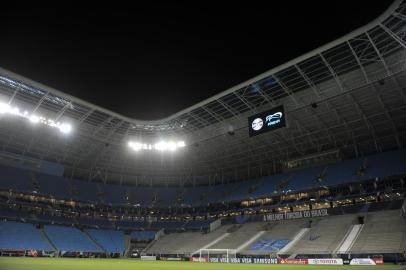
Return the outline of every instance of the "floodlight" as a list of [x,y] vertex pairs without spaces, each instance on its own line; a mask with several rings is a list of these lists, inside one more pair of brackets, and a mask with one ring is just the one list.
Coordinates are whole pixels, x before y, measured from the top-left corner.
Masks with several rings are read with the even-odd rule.
[[175,142],[171,141],[167,143],[167,148],[171,151],[175,151],[177,147],[177,144]]
[[17,107],[13,107],[9,105],[10,104],[4,102],[0,102],[0,114],[8,114],[29,120],[31,123],[35,124],[40,123],[48,126],[54,128],[59,129],[59,131],[66,134],[71,132],[72,128],[71,124],[65,123],[56,122],[52,119],[50,119],[43,116],[39,116],[37,115],[31,114],[26,110],[22,111]]
[[142,149],[143,145],[141,143],[135,142],[130,141],[128,145],[129,145],[129,147],[136,151],[138,151]]
[[175,151],[179,148],[187,146],[186,145],[184,141],[160,141],[153,144],[140,143],[138,142],[129,141],[128,146],[134,150],[136,151],[143,150],[147,150],[168,151]]
[[164,151],[166,146],[164,142],[162,141],[159,142],[154,145],[154,149],[158,150],[159,151]]
[[35,124],[39,122],[40,120],[40,118],[39,117],[35,115],[31,115],[29,118],[30,122],[34,123]]
[[10,105],[5,103],[1,103],[0,101],[0,114],[8,113],[10,110]]
[[14,107],[10,109],[10,114],[15,115],[20,115],[20,113],[19,108],[15,107]]
[[65,124],[60,124],[59,127],[60,132],[65,133],[63,134],[67,134],[71,132],[72,128],[73,127],[69,124],[63,123]]
[[186,146],[184,141],[179,141],[178,143],[177,141],[177,146],[180,147],[185,147]]

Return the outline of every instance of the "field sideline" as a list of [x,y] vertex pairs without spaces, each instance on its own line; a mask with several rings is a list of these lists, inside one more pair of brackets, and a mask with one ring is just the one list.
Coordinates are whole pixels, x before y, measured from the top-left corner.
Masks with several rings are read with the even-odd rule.
[[347,268],[369,270],[369,269],[384,270],[406,270],[406,266],[395,265],[373,266],[321,266],[299,265],[278,265],[240,264],[231,264],[203,263],[156,261],[143,261],[128,259],[82,259],[52,258],[34,258],[12,257],[0,257],[0,270],[131,270],[208,270],[227,269],[231,270],[268,269],[276,270],[280,269],[287,270],[319,270],[326,269],[333,270]]

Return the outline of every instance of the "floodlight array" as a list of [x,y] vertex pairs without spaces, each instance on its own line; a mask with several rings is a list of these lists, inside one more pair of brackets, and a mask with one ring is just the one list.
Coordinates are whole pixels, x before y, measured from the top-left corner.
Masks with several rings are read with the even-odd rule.
[[36,124],[40,123],[41,124],[54,128],[58,129],[61,133],[67,134],[71,132],[72,131],[72,127],[71,125],[67,123],[63,123],[38,115],[30,113],[27,111],[20,111],[19,107],[14,107],[6,103],[2,102],[0,102],[0,116],[3,115],[11,115],[26,119],[30,121],[31,123]]
[[135,151],[148,150],[155,150],[164,152],[165,151],[176,151],[177,149],[185,147],[186,145],[184,141],[160,141],[154,144],[149,144],[138,142],[130,141],[129,140],[128,145],[131,149]]

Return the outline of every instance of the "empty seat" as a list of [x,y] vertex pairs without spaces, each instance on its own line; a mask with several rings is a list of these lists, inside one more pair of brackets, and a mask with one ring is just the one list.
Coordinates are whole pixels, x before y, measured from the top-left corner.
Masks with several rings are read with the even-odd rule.
[[58,250],[65,251],[71,251],[94,252],[102,252],[102,250],[93,243],[89,237],[79,230],[75,228],[71,227],[56,226],[50,225],[45,225],[44,230],[48,237],[57,248]]
[[47,241],[40,230],[35,228],[32,224],[28,224],[24,223],[7,221],[0,221],[0,249],[11,250],[32,250],[30,249],[50,251],[53,249]]
[[122,231],[108,230],[104,230],[90,229],[85,231],[91,236],[93,240],[99,244],[104,250],[110,253],[123,253],[125,249],[124,242],[124,234]]

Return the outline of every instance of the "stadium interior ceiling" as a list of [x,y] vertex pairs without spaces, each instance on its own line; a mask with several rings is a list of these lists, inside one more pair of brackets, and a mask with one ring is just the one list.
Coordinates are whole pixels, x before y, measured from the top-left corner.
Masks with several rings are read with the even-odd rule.
[[[4,153],[17,154],[59,163],[65,165],[65,176],[91,181],[120,182],[141,185],[194,185],[224,183],[273,174],[288,169],[294,163],[311,158],[323,162],[351,158],[404,147],[406,142],[406,2],[396,0],[379,18],[341,38],[330,43],[164,119],[153,121],[145,121],[128,118],[4,70],[0,68],[0,100],[50,118],[71,123],[73,128],[70,134],[60,134],[49,128],[29,125],[12,117],[2,117],[2,127],[0,131],[0,145]],[[249,138],[247,128],[247,117],[283,104],[286,113],[287,127],[261,136]],[[163,140],[183,140],[187,146],[176,152],[131,151],[128,147],[128,141],[137,140],[147,143]]]

